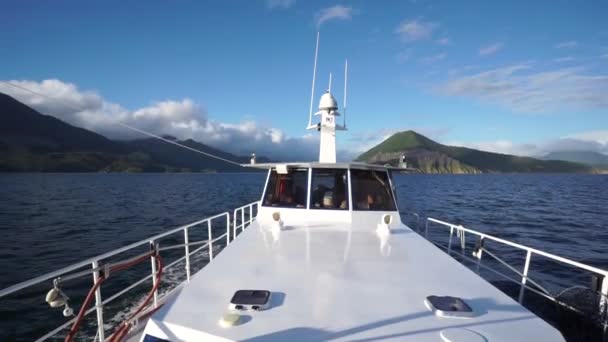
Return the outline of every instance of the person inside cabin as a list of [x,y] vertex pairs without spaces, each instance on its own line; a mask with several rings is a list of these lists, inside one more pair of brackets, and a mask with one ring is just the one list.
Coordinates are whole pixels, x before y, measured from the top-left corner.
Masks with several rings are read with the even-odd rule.
[[312,170],[311,189],[312,187],[311,205],[311,209],[320,209],[341,210],[348,209],[348,196],[347,173],[347,169],[331,169],[321,168]]
[[312,206],[315,208],[324,208],[324,199],[327,193],[331,192],[332,191],[328,187],[323,184],[316,185],[312,193]]
[[334,206],[334,200],[333,193],[332,191],[328,191],[324,194],[322,206],[326,209],[332,209]]
[[361,196],[361,198],[357,203],[357,209],[362,210],[373,210],[375,207],[375,197],[372,193],[368,193]]

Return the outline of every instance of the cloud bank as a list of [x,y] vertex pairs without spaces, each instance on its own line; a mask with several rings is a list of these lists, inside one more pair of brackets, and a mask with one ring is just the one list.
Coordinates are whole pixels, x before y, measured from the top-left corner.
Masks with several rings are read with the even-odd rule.
[[543,156],[551,152],[566,151],[591,151],[606,154],[608,154],[608,130],[599,130],[595,131],[582,132],[564,136],[557,139],[552,139],[535,143],[515,143],[509,140],[486,141],[466,143],[455,141],[448,142],[449,145],[461,146],[478,149],[491,152],[524,156],[538,157]]
[[136,110],[129,110],[118,104],[109,102],[96,92],[79,90],[76,85],[58,80],[52,79],[42,81],[16,80],[6,81],[11,83],[49,97],[45,97],[21,90],[0,82],[0,91],[11,96],[42,113],[54,116],[73,125],[91,130],[113,139],[133,139],[147,137],[118,125],[121,122],[158,135],[168,134],[183,140],[192,139],[238,155],[248,155],[253,152],[260,156],[266,156],[280,160],[316,160],[318,152],[318,135],[307,135],[300,137],[290,137],[278,128],[259,126],[255,121],[247,120],[237,123],[226,123],[210,119],[206,110],[191,99],[157,101]]
[[453,78],[435,88],[441,93],[446,95],[472,98],[491,103],[498,104],[518,112],[543,112],[560,111],[566,109],[603,109],[608,108],[608,75],[588,75],[583,68],[561,68],[543,71],[532,71],[532,63],[518,64],[494,69],[474,74]]

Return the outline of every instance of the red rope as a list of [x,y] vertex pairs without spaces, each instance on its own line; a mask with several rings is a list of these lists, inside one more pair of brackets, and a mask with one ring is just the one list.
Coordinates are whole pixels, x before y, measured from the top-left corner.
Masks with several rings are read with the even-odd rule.
[[83,319],[87,308],[89,305],[97,288],[104,282],[105,278],[103,275],[98,280],[89,291],[84,302],[81,307],[76,320],[72,326],[68,334],[65,339],[65,342],[71,342],[74,336],[78,330]]
[[[89,291],[80,309],[76,319],[64,341],[67,342],[71,342],[79,328],[85,315],[87,309],[91,302],[96,291],[106,279],[105,275],[101,275],[93,286]],[[110,268],[110,272],[115,272],[124,270],[146,260],[153,255],[154,252],[150,252],[131,261],[122,264],[114,265]],[[153,289],[152,294],[156,289],[160,281],[160,277],[158,274],[162,273],[162,262],[159,255],[156,255],[156,260],[159,267],[159,271],[157,274],[157,282]],[[149,300],[150,294],[146,300],[146,305]]]
[[109,341],[112,342],[120,342],[129,331],[131,321],[148,305],[154,294],[157,290],[159,286],[163,270],[163,266],[162,259],[159,254],[155,256],[157,264],[158,270],[156,276],[156,284],[152,288],[148,295],[144,301],[136,311],[126,320],[121,324],[117,330],[111,337]]

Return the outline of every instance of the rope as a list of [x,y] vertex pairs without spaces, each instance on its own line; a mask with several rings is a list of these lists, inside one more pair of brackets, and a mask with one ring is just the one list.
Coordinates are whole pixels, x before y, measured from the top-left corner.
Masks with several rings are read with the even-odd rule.
[[[143,130],[137,128],[129,125],[118,120],[117,124],[133,131],[147,135],[177,146],[190,150],[197,153],[205,155],[209,157],[214,158],[238,166],[242,166],[240,163],[227,159],[205,152],[199,150],[176,142]],[[13,83],[4,81],[0,81],[2,83],[13,87],[45,98],[50,100],[55,101],[65,106],[78,111],[85,111],[86,109],[81,107],[72,105],[68,103],[61,102],[59,99],[43,94]]]
[[111,337],[109,341],[112,342],[120,342],[129,331],[131,321],[148,305],[154,294],[157,290],[160,284],[161,276],[162,278],[163,266],[162,259],[159,254],[156,254],[155,257],[157,263],[158,269],[156,276],[156,284],[152,288],[148,295],[144,301],[136,311],[127,319],[121,324],[117,330]]
[[[74,323],[65,339],[65,342],[71,342],[79,329],[85,315],[87,309],[91,302],[96,291],[106,279],[106,275],[102,274],[97,281],[89,291],[81,307]],[[116,265],[111,268],[112,272],[120,271],[128,268],[144,261],[155,254],[151,252],[124,263]],[[162,261],[159,260],[160,256],[156,255],[160,270],[157,274],[158,281],[160,278],[160,273],[162,273]],[[153,289],[152,293],[155,292],[160,281],[157,282]],[[149,298],[148,298],[144,304],[148,304]]]
[[87,308],[89,306],[92,299],[96,291],[101,285],[105,280],[105,276],[101,276],[98,280],[94,285],[89,291],[84,302],[81,307],[77,316],[76,320],[70,329],[68,334],[65,339],[65,342],[70,342],[73,340],[74,336],[78,330],[83,319]]

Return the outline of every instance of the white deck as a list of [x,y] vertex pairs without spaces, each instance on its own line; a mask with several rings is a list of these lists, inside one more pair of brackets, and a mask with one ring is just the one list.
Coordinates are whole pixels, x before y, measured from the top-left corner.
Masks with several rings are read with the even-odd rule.
[[[326,224],[288,225],[276,243],[264,223],[256,221],[210,264],[193,277],[188,285],[151,318],[145,332],[174,341],[303,341],[342,340],[375,341],[380,340],[409,341],[441,341],[440,331],[449,328],[469,329],[485,337],[486,341],[563,341],[561,333],[406,227],[395,230],[382,250],[375,227],[351,225],[344,223]],[[269,310],[257,312],[244,312],[246,323],[230,328],[221,328],[217,322],[227,310],[228,303],[234,292],[240,289],[266,289],[273,292],[273,303]],[[426,307],[423,300],[430,295],[448,295],[462,297],[479,315],[474,318],[437,318]]]

